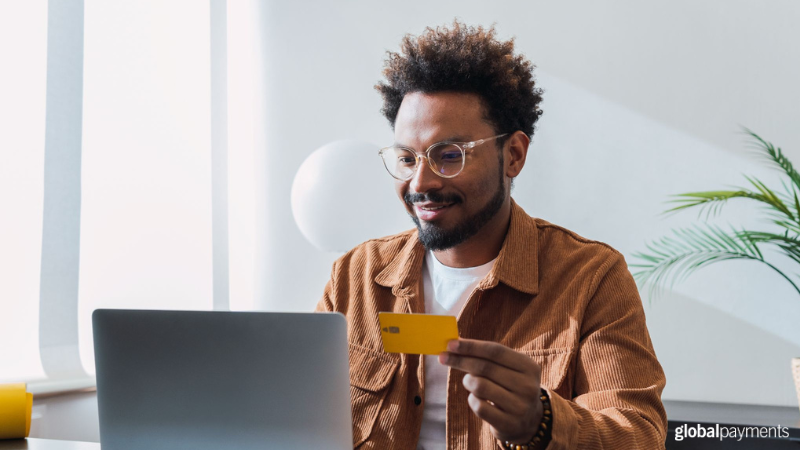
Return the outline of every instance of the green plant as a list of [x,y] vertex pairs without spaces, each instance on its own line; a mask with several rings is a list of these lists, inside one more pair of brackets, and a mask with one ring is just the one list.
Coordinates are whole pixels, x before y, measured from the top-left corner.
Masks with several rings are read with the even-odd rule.
[[751,137],[758,156],[766,157],[770,166],[777,168],[788,180],[782,179],[783,192],[776,192],[754,177],[744,176],[754,189],[740,188],[724,190],[686,193],[670,196],[676,198],[669,202],[680,204],[664,212],[664,214],[677,212],[688,208],[699,207],[699,218],[705,210],[707,218],[718,214],[722,206],[732,199],[739,198],[755,201],[763,206],[770,222],[780,227],[781,232],[756,231],[731,227],[729,231],[708,223],[672,230],[674,237],[666,236],[645,245],[652,253],[634,253],[634,257],[644,262],[629,266],[641,269],[632,274],[641,288],[649,286],[648,294],[652,298],[654,289],[660,290],[668,279],[670,288],[678,281],[682,281],[697,269],[715,262],[736,259],[756,261],[765,264],[786,279],[800,295],[800,289],[792,278],[765,259],[759,246],[773,246],[796,262],[800,264],[800,201],[797,196],[800,191],[800,175],[782,151],[750,130],[744,130]]

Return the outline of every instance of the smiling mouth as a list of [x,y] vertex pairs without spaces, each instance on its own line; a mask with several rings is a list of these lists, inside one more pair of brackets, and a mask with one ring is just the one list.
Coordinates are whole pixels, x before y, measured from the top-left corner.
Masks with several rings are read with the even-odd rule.
[[415,216],[420,220],[428,222],[429,221],[439,220],[454,203],[449,203],[447,204],[414,204]]
[[433,211],[442,209],[451,205],[452,204],[448,204],[446,205],[442,205],[434,207],[431,207],[419,206],[419,208],[425,211]]

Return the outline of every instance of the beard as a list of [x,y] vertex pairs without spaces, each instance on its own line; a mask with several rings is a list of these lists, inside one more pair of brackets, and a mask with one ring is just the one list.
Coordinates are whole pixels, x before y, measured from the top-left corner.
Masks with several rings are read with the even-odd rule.
[[[493,196],[483,208],[474,214],[468,217],[451,229],[446,229],[430,222],[424,228],[415,213],[410,215],[418,230],[418,237],[420,241],[427,250],[437,251],[450,249],[464,242],[479,232],[500,210],[506,197],[503,181],[503,172],[504,164],[501,156],[500,172],[499,172],[497,188]],[[403,199],[410,205],[416,202],[428,201],[436,203],[448,203],[457,204],[462,202],[461,198],[455,195],[446,195],[436,192],[431,192],[424,194],[406,194]]]

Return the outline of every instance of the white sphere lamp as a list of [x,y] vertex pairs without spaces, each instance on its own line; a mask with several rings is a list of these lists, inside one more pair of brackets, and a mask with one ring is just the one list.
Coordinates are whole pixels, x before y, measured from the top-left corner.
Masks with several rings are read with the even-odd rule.
[[329,143],[316,150],[303,162],[295,176],[292,188],[291,201],[293,215],[299,229],[308,241],[322,251],[344,252],[367,240],[397,233],[414,227],[394,189],[394,179],[387,173],[378,154],[378,146],[365,142],[353,140],[342,140]]

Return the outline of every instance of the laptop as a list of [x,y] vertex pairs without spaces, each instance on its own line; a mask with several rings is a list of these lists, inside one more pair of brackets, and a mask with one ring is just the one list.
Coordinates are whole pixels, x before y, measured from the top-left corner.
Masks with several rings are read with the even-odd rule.
[[352,449],[352,429],[349,388],[348,344],[345,317],[337,313],[291,313],[123,310],[99,309],[93,313],[94,342],[101,446],[105,450],[319,449]]

